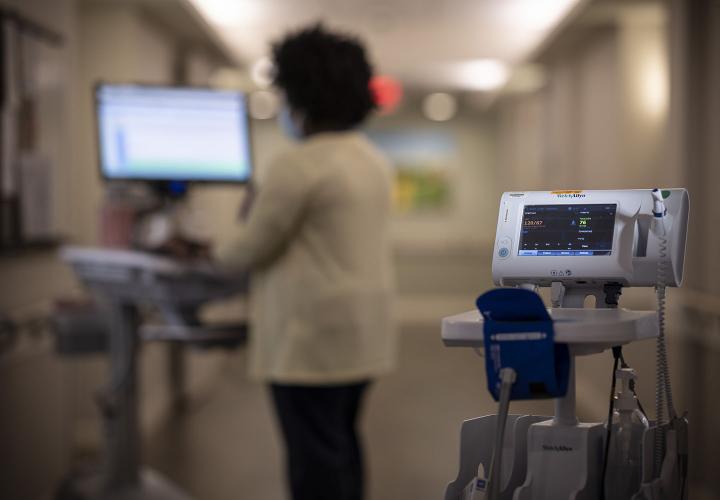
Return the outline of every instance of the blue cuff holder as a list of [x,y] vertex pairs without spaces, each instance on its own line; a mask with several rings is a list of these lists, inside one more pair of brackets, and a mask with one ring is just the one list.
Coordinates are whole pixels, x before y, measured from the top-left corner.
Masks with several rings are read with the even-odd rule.
[[502,368],[509,367],[515,370],[517,377],[511,391],[510,400],[553,398],[563,397],[567,392],[570,362],[567,344],[555,344],[553,322],[538,294],[525,289],[507,288],[498,288],[485,293],[477,299],[476,304],[484,319],[484,343],[488,388],[496,402],[499,398],[501,383],[498,375]]

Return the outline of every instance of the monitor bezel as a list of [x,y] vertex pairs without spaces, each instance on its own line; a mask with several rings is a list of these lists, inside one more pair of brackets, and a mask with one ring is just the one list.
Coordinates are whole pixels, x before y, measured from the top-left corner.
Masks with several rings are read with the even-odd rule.
[[151,184],[173,182],[182,182],[188,184],[213,185],[246,185],[252,183],[255,175],[255,166],[252,121],[247,111],[244,116],[244,120],[248,137],[248,154],[250,165],[250,174],[245,180],[227,179],[175,179],[128,177],[111,177],[106,174],[103,168],[103,159],[100,132],[100,120],[99,113],[100,101],[97,94],[104,87],[124,87],[177,90],[202,90],[234,92],[244,97],[246,106],[249,106],[249,94],[237,89],[218,89],[207,86],[185,85],[175,85],[135,82],[121,82],[97,81],[93,87],[94,128],[97,168],[101,179],[106,182],[142,182]]

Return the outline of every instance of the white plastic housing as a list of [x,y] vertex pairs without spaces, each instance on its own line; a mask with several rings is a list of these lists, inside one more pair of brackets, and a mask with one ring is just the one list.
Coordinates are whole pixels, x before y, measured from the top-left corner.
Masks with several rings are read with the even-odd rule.
[[[614,281],[625,286],[652,286],[657,282],[660,241],[660,227],[652,212],[653,200],[651,189],[633,190],[527,192],[506,192],[501,198],[492,265],[493,281],[500,286],[531,284],[546,286],[558,281],[571,286],[595,286]],[[530,205],[585,205],[589,204],[616,204],[616,210],[612,248],[609,255],[529,256],[519,254],[524,207]],[[690,196],[684,188],[666,189],[664,202],[667,210],[664,220],[667,245],[665,274],[667,286],[678,286],[682,283]]]

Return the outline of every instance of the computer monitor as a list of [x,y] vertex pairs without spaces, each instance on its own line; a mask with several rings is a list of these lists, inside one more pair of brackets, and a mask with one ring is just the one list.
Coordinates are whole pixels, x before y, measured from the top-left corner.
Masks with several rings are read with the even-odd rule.
[[202,182],[248,182],[252,172],[251,149],[246,97],[242,92],[201,88],[101,84],[96,87],[96,104],[100,165],[103,177],[109,180],[128,180]]

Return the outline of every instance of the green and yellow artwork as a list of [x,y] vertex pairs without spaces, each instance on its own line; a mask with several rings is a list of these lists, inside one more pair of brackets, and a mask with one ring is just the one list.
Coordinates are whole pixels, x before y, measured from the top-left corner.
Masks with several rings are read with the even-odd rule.
[[395,209],[400,213],[429,212],[439,211],[448,207],[452,200],[452,188],[449,176],[449,167],[456,153],[456,146],[452,136],[438,131],[422,129],[417,130],[409,129],[398,131],[374,132],[369,134],[370,138],[393,162],[395,169],[395,182],[393,193]]
[[440,168],[433,169],[429,168],[420,169],[398,165],[393,193],[394,204],[397,211],[403,213],[418,211],[442,209],[448,205],[450,197],[450,189],[446,173]]

